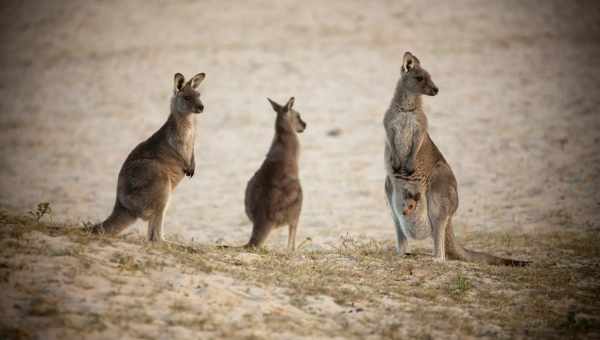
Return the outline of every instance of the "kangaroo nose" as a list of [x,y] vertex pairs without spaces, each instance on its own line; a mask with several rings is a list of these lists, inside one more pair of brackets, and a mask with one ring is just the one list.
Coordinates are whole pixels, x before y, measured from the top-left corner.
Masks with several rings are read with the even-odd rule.
[[440,90],[436,87],[435,87],[431,90],[433,91],[433,95],[436,95],[439,91]]
[[204,108],[204,105],[202,104],[201,103],[198,107],[198,112],[203,112]]

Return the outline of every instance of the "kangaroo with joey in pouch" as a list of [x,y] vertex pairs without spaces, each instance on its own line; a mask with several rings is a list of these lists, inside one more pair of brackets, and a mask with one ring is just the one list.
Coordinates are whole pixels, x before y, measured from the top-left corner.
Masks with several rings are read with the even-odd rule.
[[[433,253],[435,260],[442,261],[452,259],[498,265],[523,266],[529,262],[497,257],[486,253],[467,250],[457,241],[453,230],[452,219],[458,207],[457,182],[450,166],[430,137],[427,128],[427,118],[422,106],[422,95],[435,96],[439,91],[428,72],[422,67],[420,60],[408,51],[403,56],[401,73],[390,105],[384,116],[383,123],[386,134],[386,140],[384,157],[386,170],[385,189],[387,200],[392,212],[392,217],[396,230],[397,251],[401,255],[405,254],[409,238],[422,239],[432,235],[434,247]],[[415,185],[420,194],[412,213],[405,215],[401,213],[407,204],[403,189]]]

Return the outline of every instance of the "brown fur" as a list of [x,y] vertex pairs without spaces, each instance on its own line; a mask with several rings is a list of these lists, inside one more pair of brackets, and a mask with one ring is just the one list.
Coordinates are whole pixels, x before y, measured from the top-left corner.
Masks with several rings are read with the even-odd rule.
[[272,229],[285,225],[289,225],[288,248],[294,251],[296,233],[302,205],[302,190],[298,170],[299,144],[297,133],[304,131],[306,124],[301,118],[298,112],[292,109],[294,100],[292,96],[286,105],[282,106],[269,99],[270,103],[277,114],[273,141],[266,158],[259,169],[249,181],[247,185],[245,197],[245,206],[246,214],[253,224],[252,236],[245,247],[259,247],[263,245]]
[[119,173],[116,200],[112,213],[105,221],[92,227],[92,232],[99,233],[117,234],[140,218],[148,222],[148,240],[153,241],[162,241],[164,218],[172,192],[185,175],[193,177],[195,169],[194,147],[195,129],[195,122],[194,113],[201,113],[204,107],[200,99],[200,94],[197,90],[198,84],[206,77],[202,72],[185,83],[183,75],[177,73],[174,78],[174,91],[171,100],[171,112],[165,124],[149,138],[135,147],[125,161]]

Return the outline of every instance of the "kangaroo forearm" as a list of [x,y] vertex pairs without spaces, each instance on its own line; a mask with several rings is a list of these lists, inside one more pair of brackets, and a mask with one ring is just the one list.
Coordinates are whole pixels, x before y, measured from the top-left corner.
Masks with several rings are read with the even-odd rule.
[[414,155],[412,154],[408,157],[404,167],[405,168],[407,173],[409,174],[413,173],[415,169],[416,159],[416,152]]
[[402,165],[402,160],[399,154],[398,148],[396,146],[396,134],[393,128],[391,129],[386,129],[387,135],[387,142],[389,150],[389,162],[392,169],[399,169]]
[[184,162],[185,165],[183,170],[186,176],[192,177],[194,175],[195,171],[195,157],[193,151],[192,154],[191,159],[188,165],[187,162]]
[[402,165],[402,161],[399,156],[394,147],[390,146],[389,149],[388,156],[387,154],[388,159],[386,161],[393,170],[399,169]]
[[421,129],[416,130],[413,135],[411,150],[407,158],[406,165],[407,170],[410,172],[414,171],[417,155],[419,150],[423,143],[425,135],[425,131]]

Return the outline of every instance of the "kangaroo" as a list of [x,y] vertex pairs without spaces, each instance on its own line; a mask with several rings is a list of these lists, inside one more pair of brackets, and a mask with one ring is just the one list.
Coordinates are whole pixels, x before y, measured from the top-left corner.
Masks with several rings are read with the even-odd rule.
[[[396,175],[389,178],[390,192],[389,201],[396,203],[390,205],[393,219],[397,229],[400,229],[401,235],[415,239],[424,239],[431,235],[431,230],[426,227],[429,223],[427,215],[427,205],[421,200],[422,194],[425,190],[421,182],[409,179],[405,179],[400,175]],[[406,250],[406,245],[398,243],[398,250],[402,255]],[[405,248],[401,249],[403,245]]]
[[259,247],[263,245],[272,229],[288,224],[288,249],[294,251],[296,234],[302,206],[303,195],[298,173],[299,143],[297,133],[301,133],[305,130],[307,125],[302,119],[299,113],[293,109],[294,96],[283,106],[268,98],[273,109],[277,114],[275,122],[275,134],[270,148],[262,165],[249,181],[246,188],[245,197],[245,210],[248,217],[253,224],[253,228],[250,240],[244,247],[248,248]]
[[175,188],[184,176],[192,177],[195,172],[194,144],[195,136],[195,115],[203,112],[204,106],[200,99],[200,93],[198,87],[205,77],[205,73],[199,73],[186,82],[182,74],[176,73],[174,77],[174,89],[170,104],[170,115],[162,127],[150,137],[135,147],[122,165],[118,178],[116,200],[112,213],[105,221],[94,226],[91,231],[97,233],[117,234],[133,223],[139,218],[148,222],[148,240],[152,242],[163,241],[163,225],[171,194]]
[[[401,73],[392,101],[384,116],[383,123],[386,133],[385,158],[386,177],[385,184],[385,193],[392,212],[392,218],[396,228],[398,254],[404,255],[407,249],[407,238],[423,239],[431,235],[434,243],[433,256],[438,261],[450,259],[499,265],[524,266],[530,262],[501,258],[485,253],[468,250],[458,243],[453,232],[452,219],[458,207],[457,182],[450,166],[430,137],[427,130],[427,120],[422,106],[421,95],[435,96],[439,91],[428,72],[422,68],[419,59],[407,51],[403,57]],[[411,182],[418,186],[420,194],[420,203],[416,205],[411,215],[403,215],[398,208],[407,205],[401,190]]]
[[403,216],[411,216],[417,207],[418,203],[420,199],[420,192],[418,191],[410,190],[406,188],[402,188],[403,197],[402,204],[403,204],[401,208]]

